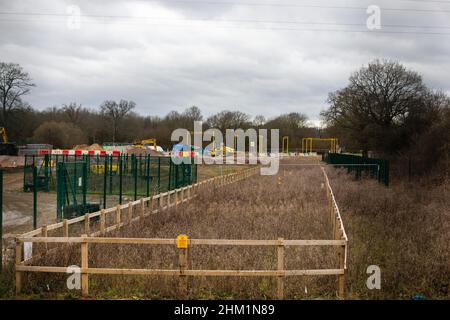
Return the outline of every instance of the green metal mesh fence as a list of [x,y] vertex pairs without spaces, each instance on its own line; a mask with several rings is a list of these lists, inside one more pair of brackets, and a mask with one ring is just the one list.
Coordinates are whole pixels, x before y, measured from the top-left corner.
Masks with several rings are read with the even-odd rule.
[[387,186],[389,186],[389,161],[381,159],[376,159],[364,157],[356,155],[333,153],[327,153],[322,156],[322,158],[324,161],[330,164],[336,165],[338,167],[342,167],[346,168],[348,173],[354,172],[357,179],[361,178],[362,174],[366,174],[372,178],[376,179],[381,183],[383,183]]
[[[163,192],[191,184],[197,182],[197,166],[193,164],[174,164],[170,157],[158,157],[147,155],[95,156],[87,155],[46,155],[42,156],[27,156],[25,160],[24,175],[24,191],[32,191],[36,184],[37,190],[57,193],[57,215],[58,219],[81,214],[94,210],[100,207],[106,208],[125,201],[129,201]],[[35,165],[37,169],[37,177],[34,184],[32,170]]]

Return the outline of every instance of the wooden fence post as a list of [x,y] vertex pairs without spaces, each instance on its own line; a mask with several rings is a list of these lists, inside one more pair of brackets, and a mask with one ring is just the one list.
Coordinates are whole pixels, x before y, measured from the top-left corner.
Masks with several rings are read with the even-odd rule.
[[63,221],[63,235],[64,237],[68,237],[69,235],[69,228],[68,221],[69,220],[65,219]]
[[129,202],[128,208],[128,212],[127,223],[130,224],[132,219],[133,211],[133,207],[132,202]]
[[[41,235],[42,237],[46,237],[48,236],[48,232],[46,224],[45,226],[44,224],[41,228]],[[48,245],[46,242],[44,245],[45,251],[46,254],[48,250]]]
[[89,235],[90,233],[90,217],[89,213],[86,213],[85,216],[85,220],[84,224],[85,230],[85,234]]
[[171,201],[171,194],[168,190],[167,195],[167,200],[166,198],[167,202],[167,209],[171,208],[170,207]]
[[[284,243],[283,238],[278,238],[279,243],[277,249],[277,269],[278,271],[282,271],[284,274]],[[281,275],[277,277],[277,299],[281,300],[284,299],[284,275]]]
[[185,187],[182,187],[181,189],[181,193],[180,198],[181,196],[181,201],[183,204],[184,198],[184,193]]
[[346,245],[339,247],[338,257],[339,259],[339,268],[344,270],[344,274],[338,276],[338,296],[340,299],[344,299],[345,295],[345,251]]
[[163,195],[161,192],[159,199],[159,207],[162,211],[163,205]]
[[145,213],[145,203],[143,198],[141,198],[140,201],[140,213],[141,221],[144,217]]
[[177,238],[177,247],[179,251],[179,267],[180,271],[179,284],[179,292],[181,297],[186,298],[187,298],[188,294],[188,286],[187,277],[185,274],[186,269],[187,271],[188,265],[188,237],[185,235],[179,235]]
[[[23,243],[21,242],[16,238],[16,239],[15,262],[16,266],[20,265],[22,261],[22,249]],[[22,288],[22,274],[19,270],[18,272],[16,267],[16,269],[15,276],[15,287],[16,295],[20,293]]]
[[121,217],[121,207],[122,206],[118,205],[117,204],[116,209],[115,222],[117,230],[118,229],[120,229]]
[[101,209],[100,218],[100,231],[103,236],[105,233],[106,217],[105,210],[103,209]]
[[337,240],[340,240],[340,220],[337,214],[335,216],[335,224],[334,233],[335,237],[333,237]]
[[174,196],[174,203],[175,209],[178,205],[178,195],[179,189],[175,189]]
[[[81,241],[81,270],[82,268],[81,275],[81,282],[82,296],[86,298],[89,294],[89,276],[86,270],[88,267],[88,244],[84,238],[82,243]],[[88,236],[84,234],[80,237],[85,238]]]
[[331,197],[330,198],[330,221],[332,225],[333,223],[334,215],[335,211],[334,213],[334,208]]

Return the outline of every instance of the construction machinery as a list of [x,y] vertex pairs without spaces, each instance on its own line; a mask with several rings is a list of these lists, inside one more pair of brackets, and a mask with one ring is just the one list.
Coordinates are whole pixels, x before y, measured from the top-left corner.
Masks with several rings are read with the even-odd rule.
[[18,155],[18,149],[15,143],[11,142],[8,142],[8,138],[6,133],[6,129],[4,127],[0,127],[0,133],[2,140],[0,144],[0,155],[9,155],[14,156]]
[[316,149],[314,150],[319,151],[324,151],[333,153],[337,153],[339,148],[338,143],[338,139],[336,138],[302,138],[302,153],[309,153],[313,152],[313,142],[322,142],[329,143],[329,148],[320,150]]
[[227,156],[235,153],[235,149],[226,146],[222,146],[222,148],[218,147],[213,149],[210,151],[210,155],[213,157],[222,155],[223,156]]
[[148,148],[149,146],[154,148],[155,151],[157,148],[156,139],[143,139],[145,140],[136,141],[134,142],[133,147],[134,148]]

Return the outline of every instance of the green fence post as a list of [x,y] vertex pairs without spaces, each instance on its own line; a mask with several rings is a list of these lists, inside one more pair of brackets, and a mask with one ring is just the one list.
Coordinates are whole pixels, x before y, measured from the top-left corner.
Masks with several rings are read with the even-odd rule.
[[3,268],[3,170],[0,170],[0,272],[2,272]]
[[168,178],[169,176],[168,183],[168,189],[170,192],[171,188],[171,184],[172,172],[173,169],[172,168],[172,162],[170,158],[169,159],[169,171]]
[[83,214],[86,214],[87,210],[87,189],[88,185],[87,174],[87,164],[86,162],[82,162],[82,183],[83,201]]
[[74,162],[73,169],[73,177],[72,181],[73,185],[73,189],[72,190],[76,191],[77,189],[77,167],[76,163],[77,161],[77,157],[75,154],[73,157],[74,160],[72,161]]
[[37,167],[35,166],[33,166],[33,229],[36,229],[37,227]]
[[158,173],[157,171],[158,176],[157,183],[158,193],[160,193],[161,192],[160,187],[161,178],[160,180],[161,172],[161,157],[158,157]]
[[91,172],[90,173],[91,163],[91,155],[88,154],[86,157],[87,159],[87,172],[88,178],[89,176]]
[[134,163],[133,177],[134,179],[134,199],[136,202],[137,198],[137,186],[138,168],[138,158],[136,157],[132,160]]
[[25,155],[24,164],[24,169],[23,173],[24,171],[23,178],[23,191],[25,192],[26,181],[27,165],[28,161],[28,157],[29,156]]
[[109,164],[109,194],[112,194],[113,180],[112,182],[113,165],[113,155],[110,155],[109,158],[110,163]]
[[62,198],[63,194],[62,190],[63,186],[61,172],[61,167],[62,163],[58,162],[57,165],[56,171],[57,183],[56,188],[57,186],[57,219],[59,222],[62,218],[62,210],[63,202]]
[[44,156],[44,166],[45,184],[45,188],[46,192],[49,192],[49,156],[50,155],[46,154]]
[[106,201],[107,183],[107,178],[108,172],[107,174],[108,168],[108,157],[109,156],[105,155],[104,164],[104,169],[103,194],[103,208],[106,209]]
[[[149,197],[150,195],[150,155],[147,155],[146,164],[146,197]],[[147,202],[147,206],[149,203],[150,202]]]
[[119,204],[122,204],[123,190],[123,163],[122,156],[119,156],[119,169],[118,167],[119,173]]

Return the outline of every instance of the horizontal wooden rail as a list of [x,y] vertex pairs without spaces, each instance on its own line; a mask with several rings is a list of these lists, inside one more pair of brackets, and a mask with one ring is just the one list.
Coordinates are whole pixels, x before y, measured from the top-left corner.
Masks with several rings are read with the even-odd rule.
[[[229,239],[188,239],[188,245],[203,245],[226,246],[299,246],[341,246],[346,244],[345,240],[263,240]],[[49,243],[80,243],[84,242],[88,243],[107,244],[127,244],[134,245],[138,244],[159,245],[176,245],[176,239],[158,238],[134,238],[100,237],[29,237],[27,238],[18,238],[18,242]]]
[[[343,240],[344,244],[337,251],[337,257],[339,268],[346,270],[347,268],[348,243],[348,239],[338,205],[337,204],[328,176],[323,166],[322,165],[321,169],[323,173],[325,181],[328,200],[329,203],[330,219],[332,227],[332,235],[334,239],[339,240]],[[343,298],[345,290],[345,273],[338,276],[338,291],[337,293],[338,297]]]
[[[344,269],[323,269],[289,270],[280,271],[274,270],[185,270],[181,272],[179,269],[133,269],[111,268],[81,268],[79,272],[88,274],[117,275],[141,275],[164,276],[180,276],[180,274],[187,276],[237,276],[256,277],[279,276],[296,276],[319,275],[340,275],[344,274]],[[67,267],[34,266],[30,266],[18,265],[16,271],[27,272],[58,273],[67,273]]]

